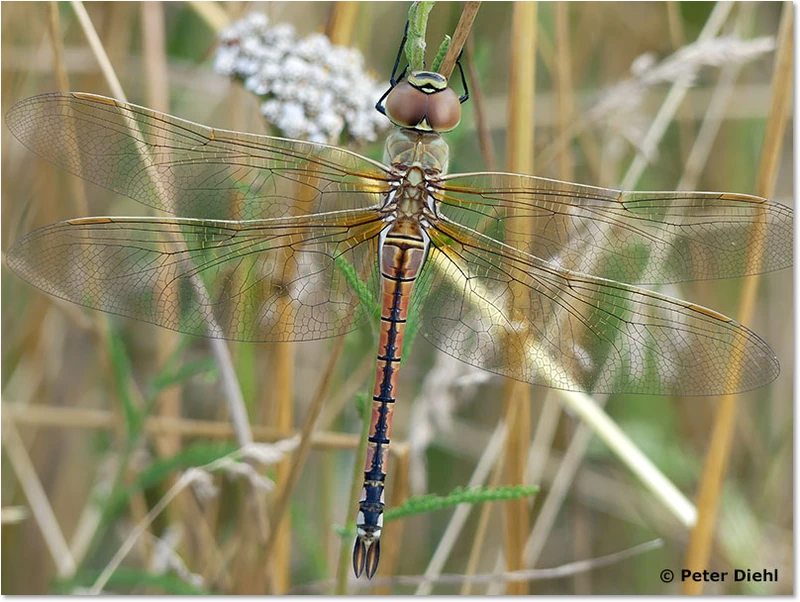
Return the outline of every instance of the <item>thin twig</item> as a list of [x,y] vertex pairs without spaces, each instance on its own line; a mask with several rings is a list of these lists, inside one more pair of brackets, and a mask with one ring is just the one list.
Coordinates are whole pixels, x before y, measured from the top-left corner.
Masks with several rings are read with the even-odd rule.
[[79,0],[71,0],[71,4],[86,37],[92,51],[99,65],[113,96],[119,99],[127,102],[124,92],[114,69],[94,27],[83,3]]
[[326,368],[319,382],[310,406],[307,411],[305,420],[301,433],[300,443],[293,455],[286,479],[274,504],[270,516],[273,526],[263,550],[263,556],[268,563],[263,570],[268,571],[273,558],[273,551],[279,538],[279,529],[277,528],[287,511],[290,499],[309,454],[311,447],[313,430],[324,402],[327,398],[337,364],[344,346],[345,337],[341,336],[337,340],[332,351]]
[[[176,497],[182,491],[196,482],[199,475],[207,474],[223,469],[243,457],[245,448],[240,448],[235,451],[202,466],[193,468],[184,472],[176,482],[154,506],[140,522],[136,524],[120,547],[108,563],[89,590],[89,594],[100,594],[108,581],[139,539],[153,522]],[[269,459],[272,463],[286,451],[281,449],[274,459]]]
[[724,66],[721,72],[711,100],[697,136],[685,162],[684,172],[677,186],[677,190],[695,190],[699,179],[706,165],[721,125],[725,117],[725,109],[728,103],[733,97],[734,85],[742,66],[738,63],[732,63]]
[[525,566],[535,566],[538,561],[548,536],[551,531],[561,507],[587,449],[590,440],[593,434],[590,427],[581,422],[576,429],[569,446],[542,506],[538,513],[532,530],[525,545]]
[[[403,530],[405,526],[405,520],[401,518],[387,523],[382,536],[384,541],[381,552],[381,574],[386,575],[393,575],[397,568],[403,543]],[[403,445],[401,450],[396,455],[397,461],[393,463],[393,474],[389,507],[399,507],[409,496],[409,481],[411,449],[409,445]],[[374,595],[388,595],[392,594],[390,586],[379,586],[374,589]]]
[[[663,543],[661,539],[656,539],[621,551],[591,559],[577,561],[551,568],[522,570],[499,573],[489,573],[467,576],[459,574],[443,574],[436,578],[435,585],[456,585],[468,582],[474,584],[487,584],[496,582],[511,583],[559,579],[611,565],[662,547]],[[366,584],[362,582],[354,581],[352,586],[356,589],[364,589],[371,586],[388,584],[398,586],[419,584],[423,580],[427,579],[423,576],[399,576],[391,578],[377,578]],[[321,582],[306,585],[293,589],[291,593],[296,594],[305,594],[323,591],[328,588],[331,582]]]
[[31,515],[25,506],[4,506],[0,512],[0,521],[2,525],[15,524],[25,521]]
[[[493,504],[482,504],[475,532],[472,541],[470,552],[465,570],[465,575],[473,575],[477,574],[478,566],[485,550],[485,546],[486,538],[489,532],[489,526],[493,508]],[[489,487],[497,487],[501,484],[503,473],[503,456],[499,454],[489,481]],[[470,595],[472,586],[470,582],[465,582],[462,586],[460,595]],[[499,445],[498,446],[498,452],[503,452]]]
[[466,61],[467,75],[469,79],[470,99],[473,103],[475,124],[478,135],[480,149],[486,168],[490,171],[496,171],[497,167],[496,157],[487,118],[483,90],[476,65],[474,35],[470,35],[467,39],[466,48]]
[[[635,188],[655,151],[691,85],[691,81],[687,76],[678,79],[673,85],[653,120],[649,129],[640,146],[638,151],[621,182],[620,187],[626,190]],[[733,2],[717,2],[697,40],[700,41],[713,39],[719,32],[733,7]]]
[[[432,557],[424,573],[425,580],[421,582],[414,595],[430,595],[431,588],[441,574],[442,569],[449,558],[473,508],[472,504],[463,504],[458,506],[453,513]],[[485,483],[493,466],[497,464],[498,458],[502,457],[502,450],[508,430],[506,422],[502,421],[496,427],[469,480],[468,487],[479,487]]]
[[[22,425],[34,425],[47,428],[70,429],[110,430],[116,427],[117,418],[109,411],[96,409],[39,405],[35,404],[30,405],[13,402],[3,402],[2,407],[2,420],[10,420]],[[234,427],[228,421],[214,421],[156,416],[150,416],[145,419],[143,426],[143,432],[156,436],[166,434],[173,434],[184,437],[197,437],[207,439],[231,439],[235,437]],[[312,436],[312,445],[315,449],[330,450],[352,450],[358,448],[359,440],[356,435],[327,431],[315,431]],[[254,440],[261,442],[272,442],[293,437],[298,433],[292,430],[283,430],[268,426],[253,426]]]
[[439,70],[445,78],[450,79],[457,61],[466,42],[479,9],[481,1],[466,1],[458,23],[454,31],[453,36],[444,59]]
[[[566,138],[571,125],[574,121],[573,110],[573,102],[574,92],[572,86],[569,21],[569,4],[565,2],[557,2],[553,5],[555,20],[556,78],[558,105],[558,121],[559,135]],[[564,144],[559,153],[559,177],[563,180],[571,182],[574,178],[574,168],[569,146]]]
[[25,448],[22,440],[13,423],[8,421],[2,421],[2,444],[6,451],[6,455],[22,487],[34,518],[39,527],[47,548],[60,576],[65,577],[73,575],[77,568],[68,546],[40,480]]

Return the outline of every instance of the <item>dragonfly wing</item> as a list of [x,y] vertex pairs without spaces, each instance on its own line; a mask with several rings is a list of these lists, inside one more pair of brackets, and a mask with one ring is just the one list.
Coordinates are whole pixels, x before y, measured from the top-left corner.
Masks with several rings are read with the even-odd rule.
[[770,347],[750,330],[712,310],[621,283],[567,271],[444,219],[430,229],[431,251],[418,285],[427,293],[422,312],[422,335],[439,349],[470,364],[521,381],[563,389],[602,393],[622,392],[651,394],[714,395],[748,390],[774,380],[780,368]]
[[[633,284],[652,284],[734,277],[779,269],[792,265],[793,210],[787,206],[754,196],[730,193],[678,192],[626,192],[522,175],[502,173],[475,173],[446,176],[435,194],[444,215],[461,224],[489,235],[564,268]],[[533,236],[521,236],[531,228]]]
[[377,235],[384,225],[373,211],[354,211],[300,218],[284,218],[243,223],[185,218],[89,218],[66,221],[40,228],[20,239],[7,253],[7,264],[21,277],[46,292],[72,302],[190,334],[244,341],[296,341],[323,338],[342,334],[356,327],[368,314],[353,289],[361,286],[376,298],[380,287],[377,263]]
[[380,203],[391,188],[387,169],[378,163],[354,153],[328,145],[214,129],[134,105],[91,94],[66,93],[40,95],[21,101],[11,108],[6,117],[8,128],[23,144],[45,159],[84,179],[162,211],[182,216],[215,219],[262,219],[337,210],[365,208]]

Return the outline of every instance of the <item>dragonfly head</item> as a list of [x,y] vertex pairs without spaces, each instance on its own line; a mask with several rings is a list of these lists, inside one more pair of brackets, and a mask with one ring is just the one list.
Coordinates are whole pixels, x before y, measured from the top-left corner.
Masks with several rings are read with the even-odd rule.
[[406,128],[426,131],[447,132],[455,128],[461,120],[461,109],[459,97],[454,90],[447,85],[447,79],[439,73],[424,71],[414,71],[403,81],[397,84],[389,93],[385,102],[386,114],[395,125]]

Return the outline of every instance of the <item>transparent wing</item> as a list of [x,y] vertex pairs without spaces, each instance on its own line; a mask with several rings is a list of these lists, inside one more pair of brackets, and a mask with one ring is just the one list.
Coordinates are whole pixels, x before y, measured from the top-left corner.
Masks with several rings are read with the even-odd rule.
[[[446,176],[435,193],[443,214],[461,224],[489,235],[564,268],[633,284],[651,284],[733,277],[779,269],[792,265],[793,210],[789,207],[754,196],[728,193],[674,192],[624,192],[529,176],[503,173],[475,173]],[[530,227],[534,234],[529,237],[521,235]]]
[[[751,389],[775,379],[780,368],[769,346],[747,328],[709,309],[620,283],[564,270],[444,219],[429,230],[431,250],[418,284],[427,295],[422,312],[422,335],[439,349],[470,364],[521,381],[563,389],[592,392],[697,395],[715,395]],[[739,375],[729,369],[733,365],[742,366]]]
[[353,291],[353,273],[378,297],[377,236],[384,224],[373,211],[363,210],[296,218],[285,218],[248,222],[232,222],[183,218],[84,218],[50,225],[27,234],[7,252],[7,265],[24,279],[48,293],[88,307],[152,323],[189,334],[248,341],[296,341],[323,338],[342,334],[356,327],[366,315]]
[[382,165],[354,153],[331,146],[210,128],[134,105],[91,94],[68,93],[39,95],[22,101],[12,107],[6,117],[7,126],[16,138],[38,155],[80,177],[162,211],[182,216],[213,219],[261,219],[366,207],[379,203],[390,189],[388,171]]

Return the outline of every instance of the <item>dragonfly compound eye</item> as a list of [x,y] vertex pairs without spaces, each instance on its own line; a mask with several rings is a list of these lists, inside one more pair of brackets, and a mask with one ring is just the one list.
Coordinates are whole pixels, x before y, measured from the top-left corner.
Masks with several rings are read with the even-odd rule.
[[427,131],[447,132],[455,128],[460,121],[461,115],[460,102],[455,92],[447,86],[447,80],[438,73],[428,72],[415,72],[410,75],[408,80],[400,83],[391,91],[385,102],[385,108],[388,116],[397,126]]
[[452,88],[445,88],[445,89],[429,95],[426,115],[427,121],[433,131],[442,132],[447,132],[452,130],[459,124],[461,117],[461,105],[458,96]]
[[389,94],[385,102],[386,112],[392,122],[400,127],[415,128],[420,126],[425,119],[428,102],[428,95],[423,91],[412,85],[407,80],[398,84]]

